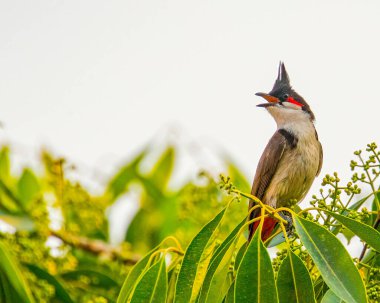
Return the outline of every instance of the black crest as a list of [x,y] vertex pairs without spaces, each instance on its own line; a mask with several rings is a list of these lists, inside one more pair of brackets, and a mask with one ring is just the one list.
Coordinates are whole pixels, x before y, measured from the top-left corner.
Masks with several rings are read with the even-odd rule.
[[290,84],[290,79],[285,67],[284,63],[280,61],[278,69],[278,75],[274,85],[270,93],[268,94],[279,97],[280,94],[289,93],[293,90]]
[[284,95],[286,94],[293,97],[295,100],[302,104],[303,104],[303,110],[309,113],[311,117],[312,120],[314,120],[314,115],[311,110],[307,102],[292,88],[290,83],[290,79],[285,67],[284,63],[280,61],[278,69],[278,75],[274,85],[270,93],[269,94],[278,98],[280,98]]
[[290,84],[290,80],[284,64],[285,63],[281,62],[279,63],[278,72],[278,76],[272,89],[272,91],[280,90],[282,88],[291,88]]

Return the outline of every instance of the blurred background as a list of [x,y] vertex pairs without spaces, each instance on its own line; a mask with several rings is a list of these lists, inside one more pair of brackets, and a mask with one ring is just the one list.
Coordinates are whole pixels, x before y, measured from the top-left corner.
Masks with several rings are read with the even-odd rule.
[[[193,233],[182,234],[192,226],[194,232],[217,212],[203,212],[217,207],[221,195],[213,191],[215,178],[221,172],[228,174],[245,190],[249,190],[259,158],[268,140],[275,130],[275,123],[266,111],[254,106],[262,101],[253,94],[259,91],[270,91],[276,77],[278,61],[284,61],[294,87],[309,103],[316,116],[316,125],[324,150],[324,165],[304,204],[318,191],[324,174],[338,171],[342,180],[349,180],[351,175],[349,163],[354,151],[373,141],[380,142],[378,118],[380,108],[378,92],[380,64],[379,1],[204,1],[137,0],[130,1],[3,1],[0,5],[0,110],[3,177],[24,211],[35,207],[37,201],[47,203],[49,225],[52,231],[62,229],[115,244],[130,243],[136,253],[144,253],[168,234],[174,234],[186,243]],[[8,201],[3,210],[1,229],[17,231],[14,214],[19,212],[17,201]],[[156,217],[149,211],[158,207],[161,200],[159,215],[178,205],[178,212]],[[198,208],[199,222],[193,225],[185,220],[194,215],[194,205],[198,204],[205,208]],[[236,218],[245,217],[246,205],[241,203],[234,212]],[[49,247],[60,247],[62,241],[54,242],[58,237],[49,237]],[[79,219],[80,207],[94,211]],[[198,177],[199,171],[207,171],[206,176]],[[174,227],[182,217],[181,228]],[[95,225],[99,230],[90,232]]]

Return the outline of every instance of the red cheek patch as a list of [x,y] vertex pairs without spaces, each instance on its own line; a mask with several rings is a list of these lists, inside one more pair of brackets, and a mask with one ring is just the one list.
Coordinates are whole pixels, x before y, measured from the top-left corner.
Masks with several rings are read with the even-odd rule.
[[289,102],[298,106],[302,107],[304,105],[300,103],[293,98],[292,97],[288,97],[287,100]]

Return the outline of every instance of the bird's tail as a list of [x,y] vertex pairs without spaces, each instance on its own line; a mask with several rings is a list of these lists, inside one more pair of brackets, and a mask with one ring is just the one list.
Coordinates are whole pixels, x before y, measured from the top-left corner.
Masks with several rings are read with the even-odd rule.
[[[267,217],[268,218],[264,218],[264,220],[261,233],[261,237],[262,241],[266,240],[270,237],[278,222],[277,220],[273,218]],[[260,220],[257,221],[249,225],[249,235],[248,240],[249,242],[252,238],[260,223]],[[251,220],[260,216],[261,214],[261,210],[257,209],[250,213],[250,220]]]

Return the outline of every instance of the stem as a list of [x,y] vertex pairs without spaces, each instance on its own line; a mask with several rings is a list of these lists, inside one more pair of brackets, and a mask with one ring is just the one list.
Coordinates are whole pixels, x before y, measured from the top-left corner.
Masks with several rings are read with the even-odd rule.
[[231,191],[242,196],[252,200],[262,207],[261,208],[268,212],[270,214],[274,215],[275,218],[279,221],[285,224],[287,224],[287,221],[280,217],[276,212],[274,208],[270,206],[265,204],[256,197],[252,195],[244,193],[239,190],[235,189],[232,189]]
[[[376,191],[375,186],[374,188],[373,180],[372,180],[368,171],[369,170],[364,169],[365,172],[369,181],[369,183],[371,187],[373,193],[377,192]],[[380,207],[379,202],[377,198],[377,196],[375,193],[375,200],[377,207],[378,210],[380,210]],[[360,154],[359,157],[360,159],[364,166],[364,161],[361,156]],[[380,211],[378,216],[379,217],[380,215]]]
[[371,151],[375,154],[374,155],[380,164],[380,158],[379,158],[377,153],[375,149],[374,148],[373,149],[371,145],[370,147]]
[[238,233],[236,238],[240,237],[241,233],[244,232],[244,231],[247,227],[248,226],[255,222],[259,221],[263,218],[266,218],[270,215],[260,215],[260,216],[246,222],[240,229]]
[[95,255],[107,255],[114,259],[118,259],[128,264],[133,264],[137,263],[140,258],[136,256],[131,257],[127,257],[118,248],[111,245],[100,240],[95,240],[66,233],[54,231],[50,230],[50,234],[60,239],[65,243],[70,246],[84,250]]
[[[292,215],[296,215],[296,214],[292,209],[285,207],[278,207],[280,208],[276,208],[274,211],[274,213],[277,213],[281,211],[285,211],[291,213]],[[287,222],[288,221],[284,222],[287,223]]]
[[176,245],[180,251],[183,251],[182,247],[178,240],[173,236],[169,236],[165,238],[165,240],[164,238],[160,244],[160,246],[164,244],[166,242],[170,240],[172,240]]
[[[369,245],[365,244],[359,257],[360,262],[364,257],[366,251],[368,247],[368,246]],[[380,219],[379,215],[380,213],[378,210],[378,216],[373,226],[373,227],[376,231],[379,226],[380,224]]]
[[248,216],[246,217],[249,217],[253,211],[261,207],[259,206],[261,205],[256,205],[252,207],[248,212]]
[[345,210],[346,208],[347,210],[348,206],[352,200],[355,194],[353,193],[352,193],[349,199],[348,200],[348,201],[344,207]]
[[285,226],[280,221],[280,226],[282,231],[284,235],[285,241],[287,243],[289,251],[290,249],[290,245],[286,230]]

